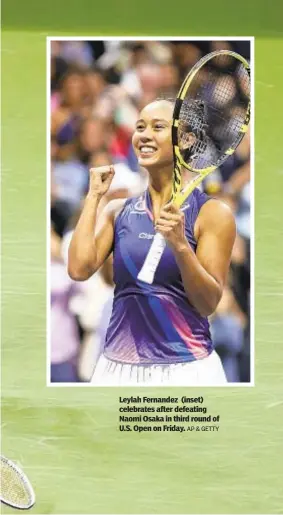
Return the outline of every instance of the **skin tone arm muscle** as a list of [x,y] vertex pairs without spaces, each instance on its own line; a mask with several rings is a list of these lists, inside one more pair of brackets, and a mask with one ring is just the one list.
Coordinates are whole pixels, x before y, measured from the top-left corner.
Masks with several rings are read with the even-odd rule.
[[195,226],[195,235],[197,243],[196,255],[185,237],[184,228],[184,214],[171,204],[167,206],[161,211],[161,215],[156,224],[156,229],[164,235],[173,252],[181,273],[183,284],[189,301],[198,311],[203,316],[207,316],[214,312],[221,298],[229,267],[231,255],[236,233],[234,218],[228,206],[217,200],[212,199],[202,207]]
[[100,200],[101,199],[87,196],[84,205],[80,218],[76,227],[69,247],[68,264],[68,272],[71,278],[78,281],[82,281],[87,279],[93,275],[108,256],[111,250],[113,239],[113,227],[111,217],[108,213],[101,214],[103,221],[101,222],[104,238],[101,237],[101,231],[95,236],[95,231],[97,223],[97,211]]
[[86,280],[96,272],[108,257],[112,250],[114,234],[114,219],[118,209],[122,207],[124,201],[119,200],[115,200],[109,203],[98,217],[98,208],[101,198],[108,190],[114,175],[113,167],[108,166],[90,170],[90,188],[84,204],[82,212],[76,227],[70,244],[68,256],[68,272],[71,278],[78,281]]

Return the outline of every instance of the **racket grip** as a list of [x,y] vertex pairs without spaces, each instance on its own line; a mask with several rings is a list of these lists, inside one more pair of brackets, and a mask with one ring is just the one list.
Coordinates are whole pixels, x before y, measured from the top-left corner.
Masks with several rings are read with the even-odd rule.
[[163,253],[164,249],[166,245],[166,240],[160,233],[156,233],[154,237],[150,248],[143,265],[137,277],[139,280],[148,284],[152,284],[154,279],[155,273]]

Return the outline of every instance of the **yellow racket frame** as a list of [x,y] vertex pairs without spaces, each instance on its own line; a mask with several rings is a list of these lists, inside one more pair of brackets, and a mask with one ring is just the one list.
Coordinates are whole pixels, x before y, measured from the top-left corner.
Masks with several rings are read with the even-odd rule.
[[[204,65],[213,58],[221,55],[225,55],[233,57],[239,60],[244,66],[250,77],[250,67],[248,61],[242,56],[235,52],[227,50],[220,50],[209,53],[197,62],[185,79],[179,91],[176,101],[178,107],[176,116],[176,106],[174,110],[172,129],[172,136],[174,155],[174,174],[172,194],[172,200],[177,207],[180,207],[186,199],[191,193],[204,179],[208,175],[212,172],[230,156],[233,154],[247,131],[250,120],[250,94],[245,120],[239,132],[239,137],[236,141],[234,146],[227,149],[220,160],[215,164],[203,169],[196,169],[186,163],[182,157],[178,145],[174,143],[179,124],[179,116],[182,104],[186,96],[188,90],[195,76]],[[194,179],[182,190],[182,167],[199,175]]]

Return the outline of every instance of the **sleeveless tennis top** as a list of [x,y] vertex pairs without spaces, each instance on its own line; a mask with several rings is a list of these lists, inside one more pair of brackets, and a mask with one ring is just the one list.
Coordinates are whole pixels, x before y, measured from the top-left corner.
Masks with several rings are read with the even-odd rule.
[[[213,351],[208,321],[189,302],[182,283],[181,275],[172,251],[167,244],[157,269],[153,284],[148,285],[138,280],[137,276],[143,264],[155,234],[150,194],[147,190],[140,197],[128,199],[116,219],[114,235],[114,277],[115,287],[112,313],[106,336],[104,354],[108,359],[122,363],[133,364],[169,364],[193,361],[207,357]],[[201,207],[210,197],[195,189],[181,208],[185,215],[185,234],[194,252],[197,246],[194,236],[194,225]]]

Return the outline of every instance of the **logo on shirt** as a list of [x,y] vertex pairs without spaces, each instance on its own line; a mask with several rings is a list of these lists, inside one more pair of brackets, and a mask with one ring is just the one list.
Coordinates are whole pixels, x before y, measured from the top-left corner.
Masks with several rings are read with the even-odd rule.
[[154,235],[152,234],[150,234],[142,232],[141,234],[140,232],[138,237],[141,239],[146,239],[150,240],[154,238]]
[[145,210],[145,202],[143,198],[142,198],[138,200],[134,206],[134,210],[138,211],[139,212],[144,212]]

